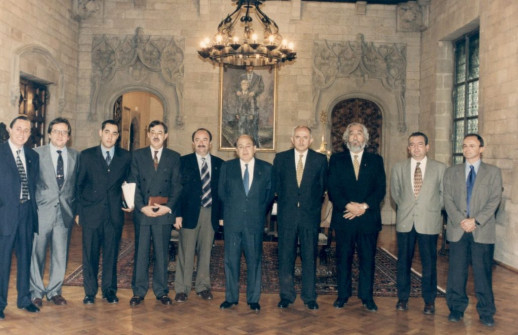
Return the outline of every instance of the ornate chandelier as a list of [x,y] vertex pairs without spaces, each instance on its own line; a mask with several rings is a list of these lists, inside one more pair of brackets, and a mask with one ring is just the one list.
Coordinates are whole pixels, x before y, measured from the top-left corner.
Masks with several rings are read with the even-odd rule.
[[[240,67],[251,66],[274,66],[289,61],[293,61],[296,57],[296,53],[293,49],[293,43],[286,41],[279,32],[279,29],[275,21],[269,18],[259,7],[265,1],[253,0],[234,0],[237,4],[237,8],[230,14],[220,22],[215,35],[212,39],[206,38],[200,43],[199,55],[215,64],[231,65]],[[258,35],[254,28],[258,30],[263,29],[263,36]],[[257,17],[255,28],[252,13]],[[239,33],[237,28],[242,27],[243,31]]]

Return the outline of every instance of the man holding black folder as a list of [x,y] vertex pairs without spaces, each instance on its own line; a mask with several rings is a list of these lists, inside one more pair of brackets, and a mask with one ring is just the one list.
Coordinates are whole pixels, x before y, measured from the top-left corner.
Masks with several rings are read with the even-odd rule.
[[135,263],[132,282],[133,296],[130,301],[131,306],[139,305],[143,301],[148,289],[148,276],[150,244],[153,243],[154,263],[153,281],[152,288],[157,300],[166,305],[172,304],[172,300],[168,297],[167,267],[169,260],[168,248],[171,230],[175,219],[175,210],[181,191],[180,166],[180,154],[164,147],[164,143],[168,136],[166,123],[156,120],[150,123],[148,127],[148,136],[151,146],[134,151],[131,167],[131,181],[136,183],[135,200]]

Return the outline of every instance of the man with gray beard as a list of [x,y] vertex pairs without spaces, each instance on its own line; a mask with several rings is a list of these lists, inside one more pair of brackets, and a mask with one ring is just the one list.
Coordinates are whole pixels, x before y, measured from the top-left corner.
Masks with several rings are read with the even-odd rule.
[[364,151],[369,135],[366,127],[360,123],[350,123],[343,136],[343,140],[349,150],[344,152],[333,154],[330,159],[329,169],[328,190],[329,197],[333,204],[331,228],[335,230],[336,238],[338,297],[334,303],[334,308],[341,308],[345,305],[352,294],[351,269],[355,247],[357,246],[359,261],[358,297],[367,310],[373,312],[377,311],[377,307],[373,299],[373,286],[376,246],[378,234],[381,229],[381,222],[380,205],[384,198],[386,190],[386,184],[383,160],[380,155],[369,153]]

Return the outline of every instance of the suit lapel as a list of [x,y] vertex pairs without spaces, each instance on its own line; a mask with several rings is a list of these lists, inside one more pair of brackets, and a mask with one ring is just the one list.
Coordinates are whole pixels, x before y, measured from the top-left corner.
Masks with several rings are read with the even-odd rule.
[[[258,163],[257,159],[255,159],[255,163],[253,177],[252,182],[250,186],[249,193],[250,196],[251,192],[255,192],[255,191],[258,186],[256,186],[262,178],[263,171]],[[244,187],[243,185],[243,189],[244,191]]]
[[76,161],[77,157],[72,151],[67,149],[67,170],[65,180],[62,189],[64,189],[66,184],[67,185],[70,181],[71,179],[75,169],[74,168],[76,164]]

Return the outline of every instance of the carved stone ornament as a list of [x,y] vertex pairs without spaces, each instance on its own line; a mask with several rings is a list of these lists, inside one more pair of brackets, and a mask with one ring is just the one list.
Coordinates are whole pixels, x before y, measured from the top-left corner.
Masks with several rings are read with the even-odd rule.
[[347,78],[356,79],[356,85],[361,86],[369,79],[376,79],[380,81],[385,89],[393,94],[397,103],[398,113],[398,129],[401,133],[406,131],[405,100],[406,70],[407,63],[406,56],[406,46],[402,44],[376,44],[365,42],[363,34],[358,34],[356,41],[338,41],[322,40],[314,42],[314,52],[312,82],[314,107],[316,108],[322,92],[332,86],[337,78]]
[[[108,86],[117,73],[131,77],[132,84],[146,86],[151,83],[153,75],[158,75],[163,85],[174,88],[179,102],[183,101],[184,53],[184,39],[167,36],[156,36],[144,35],[143,30],[140,26],[134,35],[100,35],[94,36],[92,46],[92,83],[91,118],[95,113],[96,103],[104,85]],[[179,106],[176,123],[181,122]]]
[[72,0],[72,15],[75,20],[80,21],[88,18],[89,17],[93,16],[101,11],[102,7],[102,0]]
[[426,8],[413,1],[410,1],[406,3],[402,3],[397,6],[397,31],[404,32],[420,32],[426,29],[425,20],[425,15],[424,15]]

